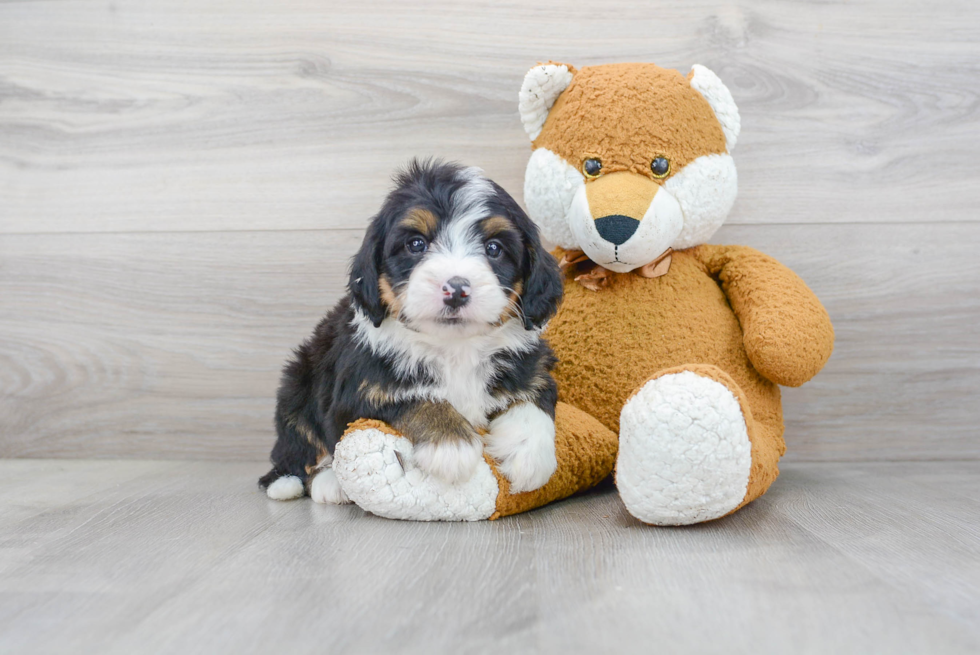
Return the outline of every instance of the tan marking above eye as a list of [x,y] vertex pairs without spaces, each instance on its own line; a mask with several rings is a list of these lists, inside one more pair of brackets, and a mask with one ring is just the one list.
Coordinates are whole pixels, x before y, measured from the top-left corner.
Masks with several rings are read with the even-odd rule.
[[489,238],[505,232],[519,233],[517,229],[510,220],[501,216],[492,216],[483,220],[481,224],[481,228],[486,238]]
[[402,227],[416,231],[428,237],[434,233],[438,224],[438,220],[437,216],[427,209],[417,207],[410,210],[403,219],[399,223]]

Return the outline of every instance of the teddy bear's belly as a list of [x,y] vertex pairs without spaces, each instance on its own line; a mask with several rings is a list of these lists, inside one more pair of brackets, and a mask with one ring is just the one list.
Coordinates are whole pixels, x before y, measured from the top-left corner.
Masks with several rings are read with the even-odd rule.
[[630,394],[655,373],[669,367],[688,364],[713,364],[726,371],[741,387],[758,419],[778,421],[781,433],[781,416],[778,387],[761,376],[752,367],[744,350],[740,325],[721,289],[687,253],[675,253],[668,275],[650,279],[631,274],[614,276],[607,287],[599,291],[588,290],[569,278],[565,286],[565,297],[561,309],[549,324],[546,336],[560,361],[555,371],[561,400],[590,413],[612,430],[618,432],[620,410]]

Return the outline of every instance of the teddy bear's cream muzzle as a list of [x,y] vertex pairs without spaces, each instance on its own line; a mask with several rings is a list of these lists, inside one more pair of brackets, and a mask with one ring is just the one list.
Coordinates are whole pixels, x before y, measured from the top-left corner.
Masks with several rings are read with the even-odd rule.
[[607,269],[622,273],[641,267],[655,260],[670,248],[682,229],[684,222],[680,205],[670,193],[647,177],[629,172],[614,172],[603,175],[579,188],[569,212],[570,228],[581,248],[592,260]]

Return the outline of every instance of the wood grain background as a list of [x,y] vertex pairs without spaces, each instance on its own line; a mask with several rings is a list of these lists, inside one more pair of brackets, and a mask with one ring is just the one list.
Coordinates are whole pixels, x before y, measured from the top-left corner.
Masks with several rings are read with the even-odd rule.
[[479,165],[519,198],[529,148],[516,113],[516,95],[527,67],[548,58],[580,65],[637,60],[683,69],[702,62],[724,78],[741,109],[744,130],[735,154],[741,186],[734,213],[713,241],[743,243],[768,252],[799,272],[825,302],[837,326],[838,348],[823,374],[802,389],[785,391],[790,460],[962,459],[980,457],[980,156],[980,5],[973,0],[915,3],[908,0],[621,2],[313,2],[308,0],[78,1],[0,1],[0,456],[264,459],[272,442],[271,417],[279,367],[340,292],[345,266],[386,189],[391,171],[416,155],[434,155]]

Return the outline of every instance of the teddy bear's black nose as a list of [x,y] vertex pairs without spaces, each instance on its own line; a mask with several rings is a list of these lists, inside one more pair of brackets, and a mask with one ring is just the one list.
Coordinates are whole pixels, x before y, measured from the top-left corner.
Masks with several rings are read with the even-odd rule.
[[636,231],[640,224],[640,221],[624,215],[609,215],[595,219],[595,226],[600,236],[604,239],[618,246],[626,242]]

